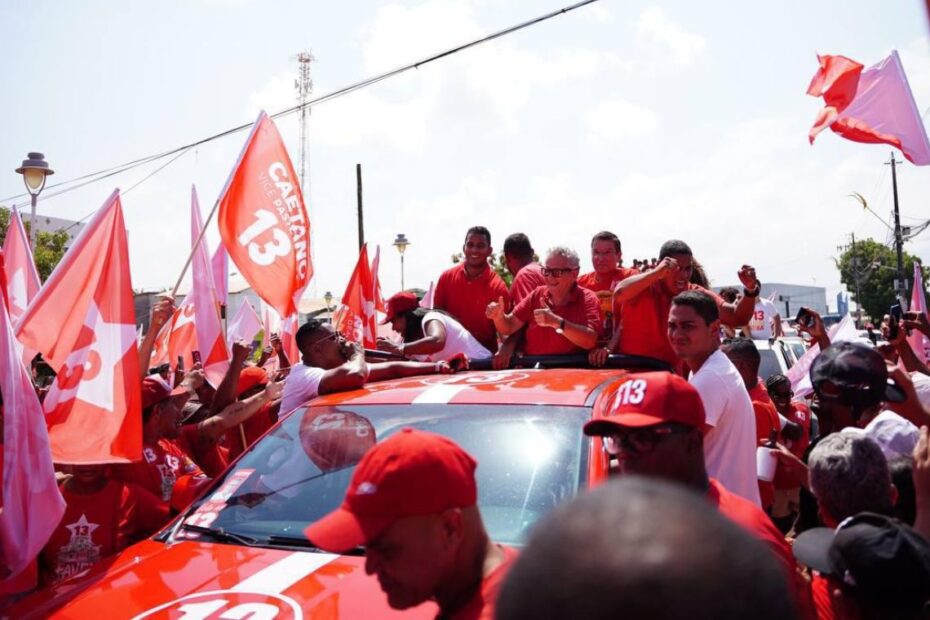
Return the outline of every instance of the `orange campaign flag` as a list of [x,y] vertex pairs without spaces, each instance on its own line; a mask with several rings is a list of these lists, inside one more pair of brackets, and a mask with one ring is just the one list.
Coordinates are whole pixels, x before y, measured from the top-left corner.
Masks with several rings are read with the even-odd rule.
[[115,463],[141,459],[142,428],[141,419],[141,384],[126,233],[118,190],[116,190],[83,230],[32,302],[17,326],[17,337],[25,347],[39,351],[57,373],[43,404],[47,422],[53,460],[59,463]]
[[296,303],[314,273],[310,258],[310,224],[298,180],[283,142],[273,121],[262,111],[257,120],[219,200],[218,224],[223,243],[235,264],[256,293],[284,318],[297,311]]
[[342,333],[348,340],[362,344],[365,348],[376,348],[376,322],[374,296],[376,291],[367,255],[367,244],[362,247],[357,263],[343,297],[341,306],[334,316],[334,323],[336,330]]

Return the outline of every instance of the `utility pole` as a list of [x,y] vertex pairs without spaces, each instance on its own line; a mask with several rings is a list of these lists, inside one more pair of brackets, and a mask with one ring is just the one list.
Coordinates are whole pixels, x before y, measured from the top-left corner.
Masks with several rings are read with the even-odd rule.
[[358,230],[358,237],[359,250],[360,252],[365,242],[364,237],[363,212],[363,196],[362,173],[362,168],[360,163],[356,163],[357,189],[357,208]]
[[860,289],[860,282],[872,269],[873,265],[863,265],[863,259],[858,256],[856,252],[856,242],[854,233],[850,233],[850,244],[837,247],[838,252],[843,253],[849,250],[851,254],[850,263],[850,273],[854,282],[857,307],[856,314],[856,325],[857,329],[861,328],[862,315]]
[[900,223],[899,206],[896,176],[896,163],[903,163],[895,159],[894,151],[891,154],[890,161],[886,165],[891,165],[894,207],[894,233],[897,264],[897,276],[895,282],[895,288],[902,310],[907,308],[906,298],[907,284],[904,273],[903,250],[903,237]]
[[[303,51],[293,57],[298,63],[298,76],[294,83],[298,102],[301,106],[298,117],[299,133],[299,153],[298,172],[301,191],[309,220],[313,223],[312,204],[310,197],[310,184],[308,176],[308,170],[309,166],[307,156],[308,127],[311,108],[307,104],[313,89],[313,83],[311,78],[310,65],[315,59],[309,51]],[[310,225],[310,261],[315,265],[315,249],[314,236],[315,226]],[[310,282],[310,294],[316,297],[316,278]]]

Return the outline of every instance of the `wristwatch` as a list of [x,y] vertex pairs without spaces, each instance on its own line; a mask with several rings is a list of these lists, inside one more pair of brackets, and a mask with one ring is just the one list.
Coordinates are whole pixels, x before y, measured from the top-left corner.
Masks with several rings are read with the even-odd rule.
[[558,334],[563,335],[564,333],[565,320],[564,318],[560,319],[560,320],[558,328],[554,331]]

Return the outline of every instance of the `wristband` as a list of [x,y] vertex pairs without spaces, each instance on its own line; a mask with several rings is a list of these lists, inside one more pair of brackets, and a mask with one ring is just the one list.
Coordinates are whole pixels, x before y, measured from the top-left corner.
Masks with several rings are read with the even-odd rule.
[[755,288],[751,293],[749,289],[744,287],[743,292],[746,297],[753,298],[758,297],[761,292],[761,283],[758,281]]
[[565,319],[564,318],[560,319],[560,320],[558,328],[555,330],[557,334],[564,334]]

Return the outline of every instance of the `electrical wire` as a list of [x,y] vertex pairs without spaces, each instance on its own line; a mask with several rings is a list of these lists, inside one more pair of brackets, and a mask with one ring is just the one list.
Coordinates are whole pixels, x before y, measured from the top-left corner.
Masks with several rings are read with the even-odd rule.
[[[270,114],[270,118],[278,118],[298,112],[306,107],[317,105],[340,97],[449,56],[529,27],[593,3],[600,0],[581,0],[579,2],[507,28],[483,37],[386,72],[357,82],[295,106]],[[191,149],[252,127],[253,123],[249,122],[223,131],[188,144],[159,153],[140,158],[112,167],[87,174],[48,186],[48,190],[78,182],[75,186],[64,188],[43,198],[47,199],[122,173],[142,165],[156,161]],[[29,194],[23,193],[0,199],[0,202],[19,199]]]

